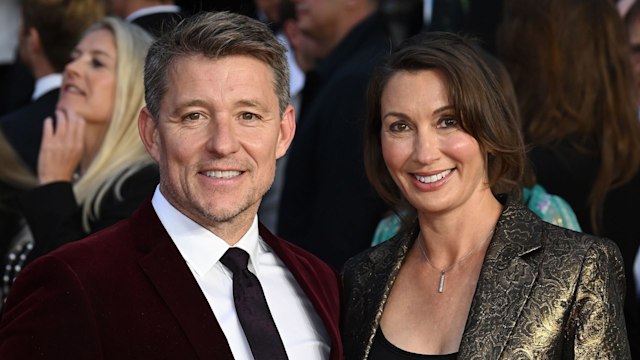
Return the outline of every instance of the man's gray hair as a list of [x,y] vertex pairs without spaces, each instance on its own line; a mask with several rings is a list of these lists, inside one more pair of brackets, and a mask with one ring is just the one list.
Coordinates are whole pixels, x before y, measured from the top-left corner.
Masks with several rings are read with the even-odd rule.
[[253,57],[265,63],[273,70],[274,88],[279,100],[280,115],[290,102],[289,85],[289,71],[286,56],[286,49],[267,26],[259,21],[243,15],[229,12],[203,12],[181,21],[174,30],[166,33],[155,42],[150,48],[145,62],[144,75],[145,97],[148,109],[155,120],[159,119],[160,104],[167,91],[168,83],[168,74],[171,67],[178,59],[193,56],[203,56],[214,60],[233,55],[244,55]]

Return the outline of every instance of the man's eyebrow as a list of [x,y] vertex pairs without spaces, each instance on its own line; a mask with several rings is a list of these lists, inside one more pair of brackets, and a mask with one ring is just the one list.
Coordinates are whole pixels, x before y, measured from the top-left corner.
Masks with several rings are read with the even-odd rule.
[[258,110],[266,112],[269,112],[269,108],[259,101],[254,99],[243,99],[236,102],[236,105],[240,106],[244,106],[258,109]]
[[180,103],[177,104],[177,105],[170,114],[171,116],[175,116],[179,114],[184,108],[191,107],[198,107],[196,106],[204,107],[207,105],[206,101],[199,99],[193,99]]

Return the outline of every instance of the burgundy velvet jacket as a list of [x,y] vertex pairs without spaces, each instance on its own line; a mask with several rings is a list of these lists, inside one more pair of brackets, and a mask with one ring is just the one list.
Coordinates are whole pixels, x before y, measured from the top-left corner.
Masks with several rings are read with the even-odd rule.
[[[128,219],[80,241],[74,242],[36,260],[21,273],[11,289],[0,324],[0,359],[233,359],[228,343],[207,301],[187,265],[162,225],[148,200]],[[274,236],[264,227],[260,225],[260,235],[286,265],[313,304],[331,338],[331,359],[342,359],[342,347],[339,334],[340,294],[338,276],[334,270],[311,254]]]

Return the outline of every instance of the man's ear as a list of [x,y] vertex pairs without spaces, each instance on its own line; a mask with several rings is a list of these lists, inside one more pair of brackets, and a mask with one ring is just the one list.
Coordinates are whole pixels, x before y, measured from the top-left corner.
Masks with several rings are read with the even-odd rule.
[[280,126],[277,146],[276,149],[276,158],[280,158],[285,155],[294,137],[296,128],[295,111],[290,103],[285,110],[282,118],[280,122]]
[[146,106],[141,109],[138,120],[138,128],[141,139],[147,151],[153,159],[157,162],[159,161],[160,145],[160,141],[158,133],[158,125],[157,120],[153,118],[153,117]]

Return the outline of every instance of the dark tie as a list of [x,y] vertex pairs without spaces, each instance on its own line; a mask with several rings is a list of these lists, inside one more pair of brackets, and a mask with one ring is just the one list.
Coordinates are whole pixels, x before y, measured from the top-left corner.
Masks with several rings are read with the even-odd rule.
[[247,267],[249,256],[245,251],[239,248],[231,247],[227,251],[220,260],[233,274],[233,293],[236,312],[251,349],[254,359],[258,360],[265,359],[273,360],[288,359],[285,349],[267,304],[262,288],[258,279]]

